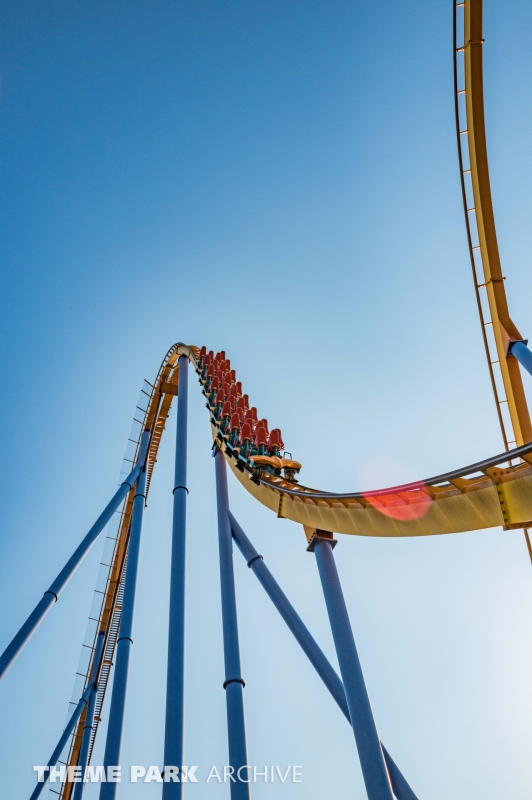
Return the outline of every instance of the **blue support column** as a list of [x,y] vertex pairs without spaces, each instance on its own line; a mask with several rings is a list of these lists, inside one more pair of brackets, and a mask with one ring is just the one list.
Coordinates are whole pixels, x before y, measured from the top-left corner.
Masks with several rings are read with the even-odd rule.
[[252,570],[279,612],[281,616],[305,653],[349,722],[350,718],[343,685],[341,680],[271,573],[263,560],[231,512],[228,513],[235,542]]
[[[133,504],[128,549],[121,618],[116,651],[113,685],[104,759],[104,767],[119,766],[125,707],[130,653],[133,642],[132,633],[135,598],[145,497],[147,476],[145,463],[150,437],[150,431],[143,431],[141,442],[141,455],[139,459],[142,467],[137,483]],[[106,782],[101,785],[100,800],[114,800],[118,784],[113,782]]]
[[225,672],[224,688],[226,692],[229,756],[229,764],[233,769],[233,774],[236,780],[231,783],[231,800],[250,800],[250,790],[249,783],[243,781],[249,780],[249,770],[245,768],[247,764],[247,753],[243,696],[244,683],[241,672],[232,550],[232,538],[230,521],[226,465],[222,452],[216,448],[214,456],[215,462],[219,543],[221,593]]
[[54,603],[58,600],[59,595],[96,540],[98,536],[105,527],[134,484],[140,472],[140,467],[138,463],[128,477],[121,485],[110,502],[80,544],[38,604],[0,657],[0,679],[2,678]]
[[[50,768],[55,767],[86,705],[88,704],[87,716],[89,714],[92,698],[96,696],[97,688],[97,679],[100,666],[104,642],[104,637],[101,633],[97,640],[95,649],[91,679],[86,688],[76,708],[68,721],[67,725],[47,765]],[[49,775],[49,771],[47,771],[44,781],[38,783],[29,800],[37,800],[45,786]],[[94,707],[91,714],[94,715]]]
[[524,368],[532,375],[532,353],[524,342],[519,341],[512,344],[510,350],[510,354],[515,357]]
[[315,553],[335,646],[364,779],[369,800],[393,800],[392,791],[363,675],[333,554],[333,540],[317,536],[311,544]]
[[[233,537],[242,554],[289,628],[321,678],[349,723],[351,721],[343,684],[336,672],[310,633],[264,562],[263,558],[257,551],[231,512],[229,513]],[[395,797],[399,800],[418,800],[415,794],[388,752],[381,742],[382,749]]]
[[[185,566],[186,544],[187,456],[188,377],[188,358],[182,355],[179,359],[176,438],[175,475],[173,495],[173,516],[168,649],[167,684],[164,753],[164,765],[182,768],[183,764],[184,738],[184,666],[185,644]],[[181,800],[183,793],[183,786],[181,782],[168,781],[163,784],[163,800]]]
[[[92,682],[86,688],[76,708],[70,718],[60,739],[58,744],[48,762],[47,766],[51,768],[55,767],[63,751],[66,746],[71,735],[89,699],[92,689]],[[38,783],[31,795],[29,800],[37,800],[46,785],[50,772],[46,772],[44,781]]]
[[97,638],[97,642],[94,655],[91,680],[92,688],[87,707],[78,762],[77,766],[81,767],[81,771],[82,781],[75,786],[72,800],[81,800],[85,784],[84,781],[85,771],[88,764],[90,746],[94,723],[94,716],[98,690],[98,681],[105,641],[105,631],[100,631]]

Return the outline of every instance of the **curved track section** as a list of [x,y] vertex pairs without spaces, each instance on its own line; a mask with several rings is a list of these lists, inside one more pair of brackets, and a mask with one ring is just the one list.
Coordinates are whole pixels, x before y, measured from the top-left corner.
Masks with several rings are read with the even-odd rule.
[[[470,466],[426,480],[385,489],[347,493],[324,492],[301,485],[297,478],[301,465],[285,452],[280,429],[269,430],[267,420],[258,418],[256,408],[252,408],[225,355],[178,343],[166,353],[139,424],[152,433],[148,457],[148,491],[161,438],[178,385],[178,357],[185,354],[197,372],[209,412],[213,439],[225,457],[234,475],[252,496],[279,516],[303,524],[308,539],[321,532],[381,537],[423,536],[462,532],[500,526],[506,529],[525,528],[532,524],[532,429],[518,362],[511,354],[512,343],[524,341],[509,314],[497,242],[489,176],[484,115],[482,47],[482,0],[454,1],[454,72],[458,149],[465,218],[476,296],[493,391],[506,452]],[[126,563],[134,489],[124,501],[95,634],[105,632],[104,663],[100,678],[95,722],[99,722],[115,650],[121,613],[122,583]],[[83,713],[72,737],[67,764],[77,764],[85,717]],[[73,784],[64,784],[58,793],[66,800],[70,800]]]
[[457,3],[453,0],[454,14],[454,75],[456,123],[460,171],[465,218],[474,282],[483,337],[500,425],[506,449],[532,441],[532,429],[518,362],[510,353],[512,344],[524,340],[509,314],[497,239],[489,175],[484,111],[483,64],[482,0],[467,0]]

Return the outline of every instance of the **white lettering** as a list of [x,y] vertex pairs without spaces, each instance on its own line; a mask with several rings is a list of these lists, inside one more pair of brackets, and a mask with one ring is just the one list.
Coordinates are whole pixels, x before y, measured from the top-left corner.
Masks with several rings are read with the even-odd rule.
[[50,782],[56,782],[57,777],[60,782],[64,783],[66,779],[66,765],[62,765],[58,768],[53,766],[50,770]]
[[143,777],[146,773],[145,767],[136,765],[138,766],[131,766],[130,771],[130,782],[137,782],[139,777]]
[[195,775],[195,773],[199,766],[194,766],[188,767],[183,765],[181,769],[182,776],[181,781],[184,782],[190,781],[191,782],[197,783],[198,781]]
[[208,783],[211,779],[212,778],[216,778],[220,784],[222,782],[221,777],[217,770],[216,766],[212,766],[209,775],[206,782]]
[[234,768],[231,766],[224,766],[224,784],[226,781],[227,777],[229,777],[230,778],[232,782],[236,782],[234,776],[233,778]]
[[85,782],[106,782],[105,769],[103,766],[93,766],[91,765],[87,767],[85,775]]
[[45,773],[49,771],[49,766],[34,766],[32,769],[38,773],[37,777],[37,781],[40,782],[45,782],[46,778],[45,777]]
[[164,766],[164,782],[180,782],[179,777],[179,767],[173,766]]
[[74,782],[78,783],[82,781],[82,766],[68,766],[67,771],[67,779],[70,783]]
[[246,783],[250,783],[251,779],[249,776],[249,771],[248,774],[248,778],[247,780],[243,778],[242,779],[241,772],[242,770],[247,769],[248,771],[252,768],[248,765],[243,765],[238,769],[237,774],[239,781]]
[[257,777],[260,776],[264,776],[264,783],[268,782],[268,771],[267,766],[265,766],[264,771],[265,772],[258,771],[256,766],[252,769],[254,770],[253,781],[257,783]]
[[159,782],[163,782],[160,772],[159,768],[156,766],[149,766],[144,781],[145,783],[154,781]]
[[281,781],[283,784],[286,780],[290,771],[290,766],[288,767],[284,776],[281,773],[278,766],[275,767],[275,768]]
[[302,778],[301,774],[302,766],[293,766],[292,770],[293,774],[292,781],[294,783],[300,783],[302,782]]
[[121,766],[107,766],[107,782],[121,782]]

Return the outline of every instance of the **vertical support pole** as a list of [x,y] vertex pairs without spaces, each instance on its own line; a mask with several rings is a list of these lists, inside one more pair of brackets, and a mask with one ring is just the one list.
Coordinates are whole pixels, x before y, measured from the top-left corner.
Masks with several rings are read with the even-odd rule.
[[95,709],[98,691],[98,681],[103,652],[105,641],[105,631],[100,631],[98,635],[94,656],[93,666],[91,680],[92,688],[87,708],[83,730],[82,739],[78,761],[78,765],[81,769],[82,782],[76,784],[74,790],[72,800],[81,800],[83,795],[85,771],[88,763],[91,739],[93,730]]
[[236,602],[233,562],[231,525],[229,515],[229,507],[226,465],[222,452],[217,448],[214,453],[216,478],[219,546],[225,676],[224,687],[226,692],[229,756],[229,764],[233,769],[233,776],[236,782],[231,782],[231,800],[250,800],[249,773],[247,766],[247,755],[243,695],[244,682],[241,675]]
[[[104,768],[119,766],[123,727],[130,655],[132,643],[132,630],[143,515],[145,501],[147,472],[145,462],[150,439],[150,431],[144,431],[141,440],[141,450],[144,454],[144,458],[139,460],[142,467],[137,483],[132,512],[121,618],[116,651],[115,670],[104,759]],[[113,782],[102,783],[99,800],[114,800],[118,784]]]
[[[306,627],[266,565],[262,557],[255,548],[232,513],[229,512],[233,538],[236,542],[249,567],[254,573],[312,664],[328,689],[349,723],[351,722],[342,681]],[[382,749],[394,794],[397,800],[418,800],[415,794],[381,741]]]
[[[185,565],[186,545],[187,455],[188,377],[188,358],[183,355],[179,357],[176,439],[175,474],[173,494],[173,514],[168,654],[164,757],[164,765],[181,768],[183,764],[184,738],[184,663],[185,641]],[[163,786],[163,800],[181,800],[183,793],[182,782],[167,781]]]
[[344,687],[367,793],[369,800],[393,800],[392,791],[358,655],[340,582],[333,554],[334,540],[318,537],[312,541],[311,546],[315,554]]

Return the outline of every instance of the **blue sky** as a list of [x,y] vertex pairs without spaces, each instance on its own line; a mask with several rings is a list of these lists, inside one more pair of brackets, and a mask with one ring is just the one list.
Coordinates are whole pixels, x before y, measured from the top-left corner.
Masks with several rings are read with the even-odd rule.
[[[6,2],[0,8],[1,311],[3,500],[0,551],[0,641],[7,643],[114,490],[143,377],[152,380],[168,347],[179,340],[226,351],[247,393],[303,466],[303,482],[336,491],[360,488],[365,474],[382,475],[382,484],[465,465],[502,449],[477,319],[461,206],[453,117],[451,8],[448,2],[199,1],[184,2]],[[528,752],[532,737],[532,572],[521,533],[494,530],[421,540],[385,541],[344,537],[335,551],[380,734],[422,800],[529,798]],[[302,764],[303,786],[256,786],[255,798],[365,797],[350,730],[236,553],[241,639],[250,758],[254,764]],[[486,108],[491,175],[503,268],[513,317],[525,336],[531,336],[532,162],[530,155],[532,53],[529,48],[532,8],[522,1],[506,6],[485,2]],[[11,800],[28,798],[34,783],[31,765],[46,762],[63,726],[102,550],[97,545],[0,688],[2,793]],[[191,381],[186,759],[202,765],[227,763],[213,471],[206,413],[197,386]],[[123,763],[161,763],[162,755],[174,419],[172,415],[157,467],[145,520]],[[229,485],[233,510],[332,660],[334,655],[314,561],[297,526],[256,506],[234,481]],[[123,786],[119,797],[159,797],[156,785]],[[211,784],[186,796],[226,797]]]

